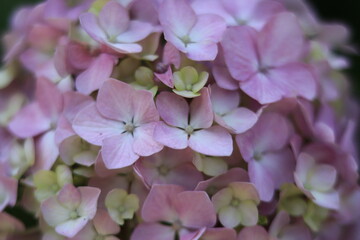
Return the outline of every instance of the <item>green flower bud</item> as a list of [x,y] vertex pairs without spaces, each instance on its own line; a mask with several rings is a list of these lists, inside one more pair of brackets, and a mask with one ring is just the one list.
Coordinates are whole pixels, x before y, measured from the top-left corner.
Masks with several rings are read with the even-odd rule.
[[174,83],[175,89],[173,89],[174,92],[179,95],[184,97],[191,98],[192,98],[196,97],[200,95],[199,91],[204,87],[208,79],[209,75],[208,73],[204,71],[199,74],[195,68],[191,66],[187,66],[178,71],[174,73],[173,72]]

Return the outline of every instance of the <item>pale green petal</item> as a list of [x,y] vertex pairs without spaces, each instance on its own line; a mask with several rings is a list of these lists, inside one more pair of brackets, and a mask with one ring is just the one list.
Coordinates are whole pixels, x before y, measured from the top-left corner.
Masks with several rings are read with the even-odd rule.
[[229,206],[227,206],[220,209],[219,214],[219,220],[222,224],[225,227],[229,228],[233,228],[239,225],[241,221],[241,216],[239,212],[236,208]]
[[193,92],[197,92],[201,90],[205,85],[207,82],[209,75],[207,72],[201,72],[201,73],[199,77],[198,82],[193,85],[192,90]]
[[108,208],[117,208],[122,205],[122,203],[127,195],[127,193],[125,190],[121,189],[114,189],[108,193],[105,199],[105,206]]
[[193,98],[197,97],[201,95],[200,93],[195,93],[191,91],[180,91],[173,89],[173,92],[176,93],[176,94],[186,98]]
[[258,220],[258,210],[255,202],[250,200],[246,200],[248,201],[242,201],[239,206],[238,208],[241,215],[241,224],[245,226],[254,226],[257,224]]
[[224,188],[218,192],[212,197],[212,201],[215,208],[217,212],[224,207],[229,206],[231,201],[233,198],[233,193],[231,189],[229,188]]

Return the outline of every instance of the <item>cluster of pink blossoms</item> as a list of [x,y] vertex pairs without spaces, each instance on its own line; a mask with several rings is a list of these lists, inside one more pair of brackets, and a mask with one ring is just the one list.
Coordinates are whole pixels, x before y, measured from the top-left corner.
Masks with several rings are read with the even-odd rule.
[[35,6],[20,9],[13,17],[10,31],[3,38],[6,52],[0,74],[0,240],[275,240],[357,240],[360,235],[360,193],[357,156],[353,137],[359,108],[350,96],[348,81],[342,72],[350,64],[340,51],[354,51],[348,43],[349,34],[345,26],[320,22],[303,0],[48,0]]

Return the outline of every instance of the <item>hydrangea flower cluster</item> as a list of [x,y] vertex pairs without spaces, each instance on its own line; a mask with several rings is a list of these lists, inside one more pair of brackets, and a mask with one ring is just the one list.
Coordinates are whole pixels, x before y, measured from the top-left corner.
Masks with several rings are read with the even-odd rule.
[[352,52],[347,27],[321,22],[304,0],[48,0],[36,5],[18,10],[13,17],[10,30],[3,38],[5,54],[0,76],[0,239],[5,240],[273,240],[323,240],[360,239],[360,192],[358,172],[358,159],[354,139],[359,107],[350,96],[349,83],[342,71],[350,65],[343,52]]

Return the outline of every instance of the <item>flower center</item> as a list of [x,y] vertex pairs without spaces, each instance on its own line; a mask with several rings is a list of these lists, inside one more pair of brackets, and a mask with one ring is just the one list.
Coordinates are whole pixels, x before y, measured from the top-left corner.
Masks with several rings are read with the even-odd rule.
[[191,135],[194,131],[193,127],[189,125],[184,129],[187,134]]
[[234,207],[238,207],[240,204],[240,200],[236,198],[233,198],[230,203],[231,206]]
[[135,128],[134,124],[132,123],[126,123],[125,126],[125,131],[130,133],[134,133],[133,132]]
[[70,214],[70,218],[72,219],[75,219],[79,217],[78,213],[76,213],[78,212],[74,210],[74,212],[73,210]]
[[164,176],[168,175],[169,171],[170,171],[168,167],[164,165],[161,165],[157,168],[160,175]]
[[253,156],[253,159],[257,161],[260,161],[262,158],[262,154],[258,152],[255,152]]
[[120,213],[124,213],[126,209],[125,208],[124,206],[120,206],[119,208],[118,206],[118,210]]
[[189,43],[193,43],[188,35],[186,35],[180,38],[183,43],[184,43],[184,44],[186,48]]
[[180,221],[178,220],[174,222],[172,226],[175,231],[180,231],[182,229],[182,225]]

